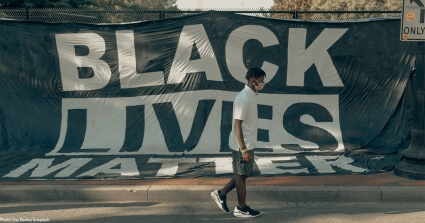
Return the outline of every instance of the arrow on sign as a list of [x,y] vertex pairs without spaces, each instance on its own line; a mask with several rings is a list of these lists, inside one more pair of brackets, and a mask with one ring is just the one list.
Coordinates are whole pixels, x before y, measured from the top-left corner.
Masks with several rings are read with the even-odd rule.
[[[424,23],[425,9],[421,9],[420,12],[420,23]],[[421,0],[410,0],[411,5],[413,2],[417,4],[418,6],[423,7],[424,7],[424,5]]]

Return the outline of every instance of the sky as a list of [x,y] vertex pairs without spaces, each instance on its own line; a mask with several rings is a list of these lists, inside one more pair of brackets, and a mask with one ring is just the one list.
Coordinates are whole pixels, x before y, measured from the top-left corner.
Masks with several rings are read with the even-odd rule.
[[177,5],[179,9],[197,9],[198,7],[198,2],[202,2],[202,9],[259,9],[262,7],[266,9],[269,9],[273,4],[273,0],[177,0]]

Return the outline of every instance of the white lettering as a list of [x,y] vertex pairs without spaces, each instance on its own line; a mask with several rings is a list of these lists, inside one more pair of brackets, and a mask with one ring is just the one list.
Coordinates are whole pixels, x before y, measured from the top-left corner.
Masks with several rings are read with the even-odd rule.
[[[90,176],[94,176],[98,174],[111,174],[116,173],[121,174],[121,176],[140,176],[137,166],[135,159],[136,158],[117,158],[107,163],[95,168],[77,176],[78,177]],[[121,167],[118,169],[113,167],[116,167],[119,166]]]
[[[182,83],[187,73],[205,72],[207,80],[223,81],[219,67],[214,52],[204,28],[203,25],[189,25],[183,27],[180,37],[176,52],[171,68],[167,83],[169,84]],[[195,44],[199,53],[200,59],[190,60],[193,48]]]
[[[231,33],[227,42],[225,50],[226,54],[226,60],[227,66],[230,72],[234,78],[243,83],[246,83],[245,75],[247,71],[243,59],[243,47],[246,41],[251,39],[255,39],[259,41],[263,44],[263,47],[266,47],[279,44],[278,40],[272,31],[262,26],[254,25],[247,25],[238,28]],[[277,72],[278,66],[265,61],[262,67],[261,67],[267,75],[267,80],[271,80]]]
[[[111,77],[111,70],[108,64],[104,61],[100,59],[105,52],[106,47],[104,39],[100,35],[93,33],[79,33],[75,34],[56,34],[56,41],[59,59],[62,83],[63,91],[71,91],[94,90],[103,88],[107,85]],[[80,78],[79,75],[78,68],[83,68],[85,67],[92,68],[94,76],[87,78]],[[87,56],[76,56],[75,46],[87,46],[89,51]]]
[[149,86],[164,85],[164,75],[163,71],[152,72],[146,73],[137,73],[136,68],[136,56],[134,42],[134,34],[132,30],[124,30],[122,31],[117,31],[116,34],[119,65],[120,76],[120,80],[121,88],[135,88]]
[[232,159],[231,157],[229,158],[202,158],[198,161],[201,163],[206,162],[204,163],[214,162],[215,164],[215,168],[216,174],[224,174],[233,173],[232,164]]
[[297,156],[281,157],[263,157],[255,156],[255,161],[262,175],[266,175],[269,174],[273,175],[276,174],[291,173],[295,174],[302,173],[308,173],[308,169],[307,168],[303,168],[299,163],[296,157]]
[[[173,111],[177,118],[183,141],[187,140],[191,131],[197,106],[200,100],[215,100],[211,115],[206,123],[198,143],[194,149],[187,153],[194,154],[219,154],[221,135],[216,133],[220,131],[222,115],[222,104],[233,100],[237,92],[230,92],[211,90],[204,90],[200,91],[193,91],[163,95],[143,96],[123,98],[89,98],[79,99],[74,98],[62,99],[62,119],[60,136],[55,149],[47,155],[87,155],[91,154],[104,155],[116,155],[123,154],[127,155],[142,154],[169,154],[162,130],[153,108],[154,104],[169,102],[173,105]],[[332,118],[326,122],[317,122],[309,115],[303,115],[299,121],[311,126],[315,126],[331,134],[337,142],[334,152],[343,152],[344,148],[340,126],[339,115],[339,95],[302,95],[258,94],[258,98],[262,105],[271,106],[273,110],[271,120],[265,119],[259,119],[259,128],[268,130],[269,142],[257,141],[257,148],[273,148],[273,153],[293,153],[294,150],[282,148],[281,144],[295,144],[307,149],[320,148],[316,143],[303,140],[287,132],[283,126],[283,116],[290,106],[300,103],[310,103],[319,105],[325,109]],[[125,139],[126,113],[124,109],[128,106],[138,106],[145,105],[145,129],[143,137],[143,145],[138,151],[130,152],[120,152]],[[68,111],[75,109],[87,109],[87,126],[83,146],[69,153],[59,152],[64,145],[68,129]],[[107,152],[100,150],[94,151],[92,150],[110,148]],[[83,151],[83,149],[90,149],[93,151]]]
[[[325,130],[334,136],[338,143],[338,145],[335,151],[340,152],[344,151],[344,146],[340,127],[339,112],[339,95],[286,95],[282,97],[284,95],[263,94],[259,94],[258,99],[262,105],[272,106],[273,110],[273,114],[272,120],[262,119],[258,119],[258,126],[259,128],[268,130],[269,136],[269,142],[257,141],[256,147],[261,148],[269,148],[273,149],[273,153],[292,153],[295,151],[293,150],[281,147],[282,144],[295,144],[307,149],[320,148],[316,143],[300,139],[295,135],[288,133],[283,126],[283,116],[289,107],[299,103],[310,103],[317,104],[325,108],[332,117],[332,121],[326,122],[317,122],[312,118],[307,115],[302,116],[300,121],[311,126],[314,126]],[[318,150],[314,152],[319,152]]]
[[333,169],[333,167],[337,167],[355,172],[365,172],[368,170],[362,168],[351,165],[350,164],[355,161],[350,158],[343,155],[339,156],[306,156],[306,157],[313,165],[317,170],[320,173],[333,173],[337,172]]
[[92,158],[73,158],[62,163],[52,166],[54,159],[34,159],[18,168],[12,171],[8,174],[3,177],[10,177],[15,178],[19,177],[32,169],[34,169],[30,177],[43,177],[57,171],[62,170],[56,174],[55,177],[68,177],[72,174],[77,170],[92,160]]
[[196,163],[196,158],[179,158],[173,159],[155,158],[150,158],[147,163],[161,163],[161,167],[158,171],[156,176],[159,177],[172,176],[176,175],[176,174],[178,170],[178,164],[183,163]]
[[[358,173],[366,172],[369,170],[351,165],[354,161],[350,158],[343,155],[327,156],[321,156],[317,155],[305,156],[305,158],[309,160],[312,165],[309,164],[301,165],[298,160],[297,156],[287,156],[283,155],[279,156],[261,156],[255,155],[255,164],[262,175],[276,175],[288,173],[295,174],[310,173],[308,169],[316,169],[320,174],[335,173],[334,167],[336,167]],[[69,177],[82,167],[92,161],[91,164],[95,163],[92,158],[72,158],[54,166],[51,164],[56,160],[52,159],[34,159],[27,163],[12,171],[3,177],[17,178],[34,169],[30,176],[41,178],[56,172],[55,178],[64,177]],[[214,162],[216,167],[215,170],[216,174],[228,174],[233,173],[231,157],[216,157],[212,158],[203,156],[196,158],[149,158],[148,163],[160,163],[161,165],[155,177],[168,177],[178,174],[179,164],[187,164],[191,163],[197,165],[200,163],[207,163]],[[91,169],[82,174],[76,177],[94,176],[104,174],[120,174],[120,176],[140,177],[137,163],[135,158],[116,158],[108,162],[99,166],[90,166]]]
[[304,82],[305,72],[313,65],[315,65],[324,86],[340,87],[344,86],[332,61],[332,59],[327,50],[349,29],[330,29],[326,28],[314,41],[306,50],[306,37],[307,29],[301,28],[289,28],[288,47],[288,58],[287,81],[287,86],[304,86]]

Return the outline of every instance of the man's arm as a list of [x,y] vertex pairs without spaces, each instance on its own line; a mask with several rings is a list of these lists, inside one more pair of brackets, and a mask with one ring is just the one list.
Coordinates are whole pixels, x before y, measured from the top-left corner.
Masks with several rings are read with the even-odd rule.
[[[244,140],[242,128],[242,124],[243,120],[234,119],[234,127],[236,138],[240,147],[241,150],[246,150],[246,146]],[[249,153],[243,152],[242,151],[242,156],[243,160],[248,161],[250,161],[252,157],[251,157]]]

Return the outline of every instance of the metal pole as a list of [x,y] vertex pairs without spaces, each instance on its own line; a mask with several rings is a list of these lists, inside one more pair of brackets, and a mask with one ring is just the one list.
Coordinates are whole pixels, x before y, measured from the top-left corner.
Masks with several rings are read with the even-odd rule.
[[412,79],[414,88],[414,116],[411,134],[411,141],[409,147],[402,152],[402,156],[400,162],[396,164],[394,173],[399,176],[412,179],[425,180],[425,46],[425,42],[418,42],[418,49],[416,55],[416,71]]
[[293,19],[298,19],[298,11],[293,11]]
[[26,7],[26,20],[29,21],[29,9],[30,8]]
[[165,18],[165,14],[164,10],[160,10],[160,19],[164,19]]

